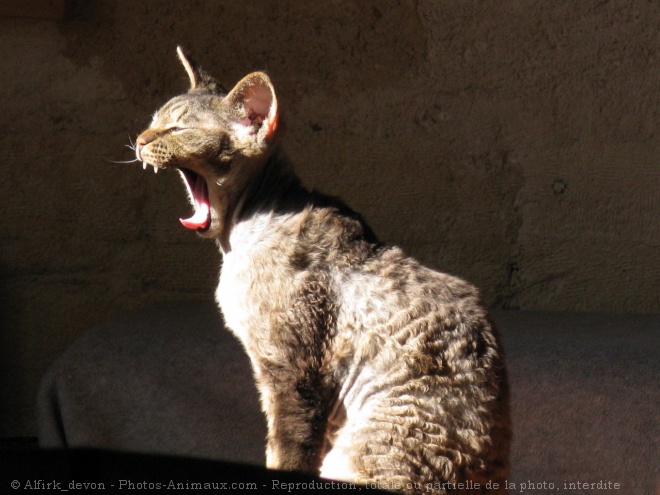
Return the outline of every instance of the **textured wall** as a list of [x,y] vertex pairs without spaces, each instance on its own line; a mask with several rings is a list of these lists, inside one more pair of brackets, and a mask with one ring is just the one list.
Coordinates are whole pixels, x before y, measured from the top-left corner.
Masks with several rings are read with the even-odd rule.
[[315,2],[97,0],[79,3],[63,22],[0,17],[0,193],[3,209],[0,232],[0,436],[31,434],[33,399],[40,374],[75,337],[94,324],[157,300],[212,297],[219,259],[213,243],[198,240],[177,222],[190,211],[177,175],[145,173],[137,166],[109,162],[133,158],[126,146],[148,122],[150,114],[168,98],[187,87],[186,77],[175,57],[174,46],[180,42],[228,86],[253,69],[268,69],[277,87],[288,128],[286,147],[306,184],[343,197],[366,217],[378,234],[436,268],[465,277],[480,286],[488,303],[503,308],[636,312],[659,311],[660,62],[658,58],[660,6],[652,1],[398,1],[342,0]]

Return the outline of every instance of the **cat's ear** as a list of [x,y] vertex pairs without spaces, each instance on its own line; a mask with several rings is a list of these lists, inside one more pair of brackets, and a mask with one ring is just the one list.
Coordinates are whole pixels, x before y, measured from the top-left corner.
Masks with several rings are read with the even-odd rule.
[[241,138],[249,138],[260,144],[271,141],[274,137],[278,127],[278,106],[274,88],[269,77],[264,72],[254,72],[243,78],[231,91],[223,101],[230,106],[230,117],[234,124],[234,129]]
[[187,54],[184,51],[181,46],[177,46],[177,54],[189,77],[190,81],[190,85],[189,92],[207,92],[221,95],[225,95],[227,92],[219,82],[200,67],[198,63]]

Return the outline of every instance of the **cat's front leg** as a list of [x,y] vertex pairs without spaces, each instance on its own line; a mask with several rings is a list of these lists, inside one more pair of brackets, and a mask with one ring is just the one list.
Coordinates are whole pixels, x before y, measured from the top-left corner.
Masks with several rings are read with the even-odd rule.
[[268,433],[266,451],[266,467],[273,469],[279,469],[281,465],[281,458],[279,444],[275,439],[275,409],[271,391],[272,386],[269,384],[257,372],[257,387],[258,385],[261,401],[262,409],[266,417]]
[[267,466],[271,468],[304,471],[317,474],[322,460],[328,415],[336,386],[334,381],[330,355],[335,327],[335,308],[332,297],[328,292],[329,282],[326,274],[309,273],[298,277],[299,284],[293,292],[278,296],[280,300],[277,306],[286,310],[270,311],[262,318],[267,324],[252,329],[252,338],[249,345],[268,426]]
[[327,423],[328,393],[325,386],[307,376],[300,379],[287,378],[273,381],[260,387],[263,404],[267,419],[268,431],[268,439],[266,453],[266,464],[268,468],[303,471],[318,474],[324,452],[325,432]]

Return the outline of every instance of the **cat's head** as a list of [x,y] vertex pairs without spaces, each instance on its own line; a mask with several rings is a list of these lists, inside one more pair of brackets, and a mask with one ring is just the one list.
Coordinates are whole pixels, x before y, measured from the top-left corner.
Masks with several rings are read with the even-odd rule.
[[135,147],[137,159],[143,163],[144,169],[151,165],[156,172],[161,168],[173,168],[179,171],[187,188],[191,202],[195,209],[193,216],[180,221],[184,226],[195,230],[204,237],[217,237],[223,232],[249,181],[260,171],[274,151],[278,135],[278,106],[273,86],[268,76],[261,72],[252,73],[245,77],[229,92],[178,47],[177,53],[190,79],[190,91],[168,101],[155,114],[149,128],[138,136]]

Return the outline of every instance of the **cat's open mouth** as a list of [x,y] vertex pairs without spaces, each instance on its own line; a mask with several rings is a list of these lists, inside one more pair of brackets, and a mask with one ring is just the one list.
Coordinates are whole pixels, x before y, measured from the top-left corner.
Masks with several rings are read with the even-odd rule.
[[204,231],[209,228],[211,221],[210,201],[206,181],[202,176],[188,169],[178,168],[178,169],[186,184],[195,209],[193,215],[187,219],[181,218],[180,221],[184,227],[195,230]]

